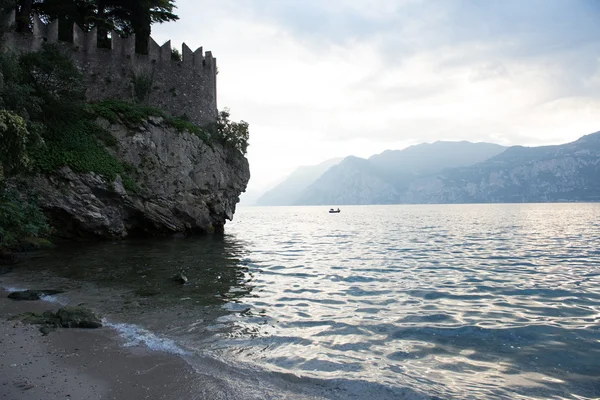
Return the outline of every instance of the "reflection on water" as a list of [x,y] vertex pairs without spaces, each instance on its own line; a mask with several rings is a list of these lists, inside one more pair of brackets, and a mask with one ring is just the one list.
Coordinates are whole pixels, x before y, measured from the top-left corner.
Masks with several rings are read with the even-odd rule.
[[[321,379],[335,379],[339,387],[357,388],[351,384],[376,387],[375,398],[397,398],[403,387],[439,398],[593,398],[600,396],[600,204],[555,204],[549,205],[390,206],[345,207],[340,214],[328,214],[328,207],[241,208],[224,237],[102,244],[49,252],[29,260],[14,274],[21,283],[67,288],[70,301],[86,302],[105,311],[114,320],[137,324],[175,340],[179,346],[203,351],[237,367],[257,364],[268,370]],[[190,282],[182,286],[170,280],[177,271],[184,271]]]
[[245,305],[265,314],[262,335],[231,338],[220,342],[226,354],[234,348],[250,360],[259,359],[270,368],[318,377],[366,379],[394,387],[404,386],[440,397],[598,397],[600,393],[600,253],[600,204],[550,205],[389,206],[381,207],[346,207],[341,214],[331,215],[321,208],[242,208],[234,223],[228,226],[229,234],[248,243],[245,248],[257,274],[253,284],[258,295],[242,299]]
[[[90,245],[76,244],[47,252],[36,254],[21,264],[15,273],[21,285],[32,287],[51,287],[68,291],[63,295],[72,303],[77,301],[100,309],[107,315],[129,322],[139,323],[161,332],[177,330],[180,320],[192,324],[229,313],[220,307],[232,300],[250,293],[253,289],[248,283],[252,275],[240,259],[242,244],[223,236],[209,236],[204,238],[102,243]],[[182,272],[189,280],[184,286],[172,278]],[[54,300],[61,301],[60,295]]]

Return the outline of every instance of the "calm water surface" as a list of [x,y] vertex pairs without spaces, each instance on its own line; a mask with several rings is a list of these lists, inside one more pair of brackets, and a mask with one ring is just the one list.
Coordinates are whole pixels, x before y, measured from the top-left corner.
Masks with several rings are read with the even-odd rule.
[[[343,207],[341,214],[327,214],[328,207],[239,208],[224,237],[102,244],[55,251],[33,257],[4,280],[30,287],[43,282],[69,290],[55,301],[86,302],[103,311],[133,341],[145,336],[148,345],[217,360],[226,366],[264,376],[297,376],[297,383],[322,388],[321,397],[423,398],[600,398],[600,204],[538,204],[532,205],[455,205]],[[191,282],[183,287],[169,281],[176,271],[183,270]]]

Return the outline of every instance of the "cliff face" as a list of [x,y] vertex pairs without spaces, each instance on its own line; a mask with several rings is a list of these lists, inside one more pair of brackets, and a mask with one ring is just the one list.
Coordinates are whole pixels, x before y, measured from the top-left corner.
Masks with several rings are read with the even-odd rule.
[[577,201],[600,201],[600,132],[582,137],[574,142],[563,145],[529,148],[517,146],[508,149],[503,153],[484,162],[465,168],[458,168],[446,170],[436,176],[416,180],[411,183],[408,189],[401,197],[402,203],[459,203]]
[[192,234],[223,231],[226,219],[232,219],[239,196],[245,189],[250,177],[248,161],[240,152],[217,143],[207,144],[194,134],[178,131],[166,125],[162,119],[153,117],[136,128],[100,121],[116,139],[117,145],[109,150],[120,159],[132,165],[136,171],[132,176],[136,186],[136,190],[126,190],[120,175],[112,182],[94,173],[75,173],[66,166],[51,176],[37,175],[28,184],[38,192],[40,204],[61,236],[72,238],[117,238],[171,234],[176,233]]

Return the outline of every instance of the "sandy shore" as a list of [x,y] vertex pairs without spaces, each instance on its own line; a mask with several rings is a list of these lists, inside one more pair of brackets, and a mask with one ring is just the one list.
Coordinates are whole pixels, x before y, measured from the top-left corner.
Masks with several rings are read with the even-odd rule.
[[139,347],[122,347],[123,340],[110,328],[102,328],[94,330],[70,329],[60,329],[44,337],[36,325],[26,325],[9,318],[27,311],[42,312],[49,309],[55,311],[59,306],[41,301],[14,301],[6,298],[7,293],[0,289],[0,399],[20,400],[27,399],[183,399],[195,398],[192,387],[198,385],[200,377],[179,357],[165,353],[155,352]]

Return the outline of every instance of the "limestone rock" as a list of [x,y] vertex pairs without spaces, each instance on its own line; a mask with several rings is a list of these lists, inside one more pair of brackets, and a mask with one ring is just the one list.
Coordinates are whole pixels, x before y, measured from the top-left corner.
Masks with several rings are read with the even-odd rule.
[[51,176],[37,175],[27,184],[38,193],[40,203],[59,235],[68,238],[120,238],[135,236],[152,236],[182,233],[186,235],[213,232],[222,232],[226,219],[231,219],[240,195],[245,189],[250,176],[248,161],[240,152],[215,142],[208,144],[192,133],[178,131],[155,118],[134,129],[102,121],[103,126],[115,136],[118,145],[109,149],[120,159],[134,167],[137,172],[132,177],[138,188],[134,191],[126,189],[120,175],[112,182],[94,173],[76,173],[66,166]]

